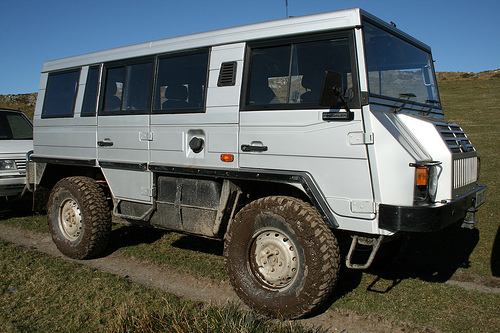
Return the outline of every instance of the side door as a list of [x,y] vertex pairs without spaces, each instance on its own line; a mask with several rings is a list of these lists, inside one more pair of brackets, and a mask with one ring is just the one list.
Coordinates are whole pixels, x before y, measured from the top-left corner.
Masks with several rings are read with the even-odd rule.
[[98,160],[115,199],[121,200],[138,201],[147,203],[152,202],[152,179],[151,174],[148,170],[149,152],[149,144],[152,139],[149,127],[150,117],[149,113],[153,78],[153,58],[146,58],[129,62],[110,63],[104,65],[103,87],[98,120],[97,140]]
[[[361,111],[359,87],[352,32],[344,32],[250,44],[246,83],[240,115],[239,150],[240,167],[306,173],[311,176],[318,189],[330,207],[337,215],[364,218],[374,218],[374,209],[370,175]],[[346,107],[341,102],[328,108],[320,107],[320,94],[326,70],[342,73],[343,83],[342,94],[354,116],[350,119],[341,119]]]

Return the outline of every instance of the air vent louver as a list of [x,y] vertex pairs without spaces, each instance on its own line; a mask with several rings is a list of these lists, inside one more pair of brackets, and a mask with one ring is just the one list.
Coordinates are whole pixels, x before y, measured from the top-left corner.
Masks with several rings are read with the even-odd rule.
[[235,62],[225,62],[221,64],[220,72],[219,74],[218,85],[219,87],[228,86],[234,86],[235,84],[237,62],[233,61]]
[[475,151],[474,147],[463,131],[459,125],[451,124],[437,124],[436,126],[441,135],[443,139],[446,143],[451,152],[454,154],[466,153]]

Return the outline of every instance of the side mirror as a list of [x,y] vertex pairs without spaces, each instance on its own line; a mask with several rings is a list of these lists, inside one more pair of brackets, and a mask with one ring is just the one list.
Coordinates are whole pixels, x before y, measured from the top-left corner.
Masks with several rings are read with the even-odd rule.
[[326,71],[325,74],[321,91],[320,100],[320,105],[323,106],[333,107],[336,106],[342,91],[342,83],[343,81],[342,74],[337,72],[331,71]]
[[342,94],[343,90],[343,79],[342,74],[337,72],[331,71],[326,71],[323,82],[320,98],[320,106],[330,107],[331,109],[335,107],[340,99],[344,108],[346,109],[346,112],[323,112],[322,119],[325,121],[348,120],[354,120],[354,113],[350,111],[350,109]]

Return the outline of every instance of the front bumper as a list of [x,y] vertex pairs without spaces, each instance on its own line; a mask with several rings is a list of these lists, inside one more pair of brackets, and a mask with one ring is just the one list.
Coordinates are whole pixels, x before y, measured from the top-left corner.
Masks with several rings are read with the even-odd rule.
[[16,175],[14,176],[0,176],[0,197],[9,196],[13,196],[21,194],[23,192],[26,185],[26,175]]
[[424,206],[397,206],[380,204],[379,209],[379,228],[394,232],[402,231],[411,232],[433,232],[438,231],[453,223],[462,219],[466,216],[469,209],[478,207],[485,201],[486,195],[486,185],[478,183],[473,190],[447,203],[436,203]]

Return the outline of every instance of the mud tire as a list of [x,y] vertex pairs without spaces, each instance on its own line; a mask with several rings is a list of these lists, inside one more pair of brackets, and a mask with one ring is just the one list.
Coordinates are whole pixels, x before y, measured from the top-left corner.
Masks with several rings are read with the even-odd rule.
[[52,238],[58,249],[65,255],[74,259],[88,259],[96,256],[102,252],[107,246],[111,229],[111,210],[105,193],[101,186],[91,178],[83,177],[70,177],[60,180],[52,190],[47,205],[47,219]]
[[[224,254],[226,268],[230,281],[239,297],[249,306],[266,315],[282,319],[292,319],[301,317],[315,310],[327,300],[337,280],[340,266],[339,246],[336,238],[315,209],[303,201],[292,197],[272,196],[253,201],[242,209],[230,223],[225,239]],[[271,261],[275,262],[270,266]]]

